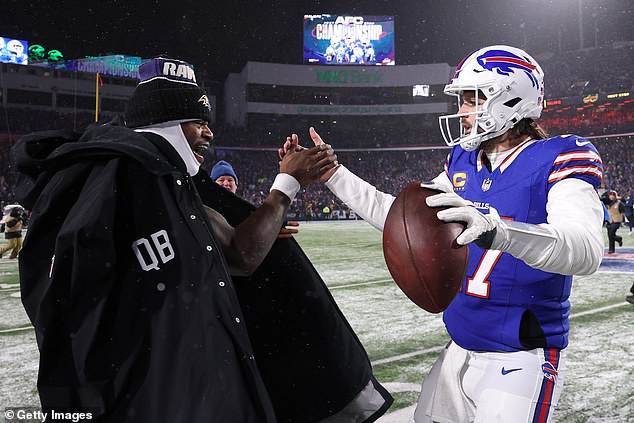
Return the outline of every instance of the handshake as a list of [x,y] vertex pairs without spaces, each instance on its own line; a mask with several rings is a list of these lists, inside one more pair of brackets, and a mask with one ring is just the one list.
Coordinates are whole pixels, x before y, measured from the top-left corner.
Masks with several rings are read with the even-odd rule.
[[339,165],[337,161],[337,157],[330,145],[324,143],[313,127],[309,127],[309,131],[311,138],[314,143],[314,147],[308,148],[299,145],[298,135],[294,134],[286,138],[284,144],[278,149],[278,153],[280,160],[280,173],[287,173],[296,178],[302,187],[318,180],[325,182],[333,175]]
[[[446,186],[434,181],[420,184],[422,187],[440,191],[441,193],[427,198],[427,206],[432,207],[450,207],[437,213],[438,218],[446,222],[460,222],[465,224],[466,228],[456,240],[458,244],[465,245],[474,242],[480,247],[486,249],[495,249],[503,237],[503,232],[503,228],[500,224],[501,220],[496,210],[492,208],[489,209],[489,215],[485,215],[476,209],[472,203],[455,194],[450,186]],[[310,182],[317,180],[327,182],[335,172],[339,166],[336,155],[330,145],[326,144],[314,128],[310,127],[308,131],[315,147],[307,148],[299,145],[298,136],[294,134],[286,138],[285,142],[278,150],[280,161],[280,172],[293,175],[304,186],[302,182],[294,173],[298,169],[289,169],[289,158],[295,157],[299,159],[298,155],[303,154],[302,161],[309,165],[304,169],[309,169]]]
[[[481,213],[472,202],[464,199],[455,193],[450,185],[441,184],[439,177],[431,182],[420,184],[425,188],[441,191],[441,193],[426,198],[427,207],[446,207],[437,212],[438,219],[447,222],[459,222],[464,224],[466,228],[457,238],[456,242],[462,246],[474,242],[479,248],[505,251],[510,240],[510,232],[528,233],[552,239],[552,234],[540,230],[533,225],[529,225],[502,220],[496,209],[490,207],[488,215]],[[292,175],[304,186],[317,180],[327,182],[336,171],[339,166],[336,155],[330,145],[325,143],[313,127],[309,127],[309,133],[314,145],[311,149],[300,145],[296,134],[289,136],[278,150],[280,160],[280,172]]]

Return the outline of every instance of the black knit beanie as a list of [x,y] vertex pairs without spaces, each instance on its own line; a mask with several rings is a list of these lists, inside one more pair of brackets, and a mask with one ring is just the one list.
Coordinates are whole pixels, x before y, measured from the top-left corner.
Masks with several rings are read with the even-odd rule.
[[141,80],[127,104],[125,112],[125,122],[127,127],[136,128],[174,120],[187,119],[200,119],[211,123],[212,117],[212,109],[206,93],[197,85],[195,75],[191,65],[179,60],[164,58],[155,58],[144,63],[138,68]]

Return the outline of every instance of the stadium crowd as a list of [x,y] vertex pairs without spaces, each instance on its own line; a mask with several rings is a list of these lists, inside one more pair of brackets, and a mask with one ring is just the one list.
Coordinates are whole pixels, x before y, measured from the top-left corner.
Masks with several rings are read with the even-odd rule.
[[[374,150],[338,151],[339,160],[357,174],[386,192],[397,193],[409,183],[432,178],[441,170],[444,159],[449,150],[443,146],[431,149],[386,151]],[[232,164],[240,180],[237,194],[258,206],[266,195],[276,173],[278,157],[273,148],[256,150],[236,150],[229,148],[215,148],[203,167],[208,171],[218,159],[226,160]],[[630,147],[634,141],[634,136],[592,138],[593,142],[601,154],[605,169],[603,182],[605,189],[614,189],[624,197],[634,185],[634,150]],[[289,217],[296,220],[355,217],[323,185],[312,185],[299,194],[291,207]],[[625,120],[619,119],[617,113],[605,112],[600,115],[610,118],[605,124],[596,116],[581,122],[582,127],[573,127],[579,120],[571,119],[572,126],[566,126],[567,118],[545,119],[545,127],[551,132],[588,134],[603,133],[605,128],[611,128],[610,133],[617,134],[633,131],[631,109]],[[0,151],[3,158],[0,162],[0,202],[4,205],[14,203],[14,192],[15,176],[10,167],[10,146],[19,138],[5,136],[0,143]],[[240,146],[240,141],[229,141],[236,132],[224,133],[220,127],[215,143],[225,146]],[[438,145],[439,136],[426,134],[431,143]],[[337,149],[337,139],[323,138]],[[386,135],[377,133],[372,135],[371,144],[377,137]],[[330,211],[326,217],[323,212],[326,206]],[[55,125],[64,126],[57,120]],[[354,139],[363,140],[356,134]]]
[[[430,115],[415,122],[398,117],[382,117],[375,120],[372,125],[339,119],[337,124],[315,120],[291,118],[261,125],[255,124],[245,128],[226,126],[216,126],[216,144],[224,146],[238,146],[255,148],[274,147],[292,131],[305,130],[310,126],[315,126],[325,139],[339,148],[378,148],[429,145],[437,145],[440,141],[437,115]],[[584,107],[571,107],[546,109],[540,120],[540,125],[550,133],[573,133],[588,137],[629,133],[634,131],[634,100],[626,100],[617,104],[609,105],[605,107],[592,105]]]
[[545,55],[541,57],[537,57],[544,70],[544,74],[548,76],[547,85],[549,98],[571,97],[599,93],[607,93],[631,90],[634,83],[634,64],[631,59],[634,53],[634,46],[627,45],[619,48],[604,48],[581,50],[560,53],[556,55]]
[[[395,151],[346,151],[338,153],[339,161],[358,175],[374,185],[382,191],[396,194],[410,183],[432,179],[440,172],[449,149],[444,146],[435,149]],[[222,159],[231,163],[240,180],[236,194],[257,205],[264,199],[276,173],[277,154],[273,151],[267,150],[254,151],[217,149],[208,166]],[[626,197],[634,185],[634,151],[630,148],[634,140],[634,135],[629,136],[592,138],[592,141],[601,154],[604,166],[603,185],[599,193],[609,189],[614,190],[622,197]],[[289,217],[301,220],[351,218],[356,218],[324,185],[314,184],[300,192],[291,206]],[[323,211],[326,206],[330,209],[329,216],[325,216]]]
[[[449,149],[445,147],[423,150],[387,151],[368,150],[364,151],[344,151],[338,153],[339,161],[364,179],[370,182],[382,191],[396,194],[409,183],[434,178],[440,171]],[[277,172],[277,152],[270,150],[245,150],[215,149],[202,167],[208,173],[215,162],[222,159],[231,163],[239,179],[237,195],[256,205],[260,205],[267,194]],[[634,136],[592,138],[602,157],[604,166],[603,189],[615,189],[624,198],[634,186],[634,150],[630,147],[634,141]],[[301,220],[356,218],[324,185],[314,184],[300,192],[291,206],[289,218]],[[0,162],[0,200],[2,206],[15,203],[14,192],[15,177],[6,159],[9,155],[10,140],[1,143],[0,150],[3,158]],[[323,211],[326,206],[331,211],[326,217]]]
[[[204,167],[208,172],[217,160],[224,159],[232,164],[240,180],[237,194],[258,206],[264,198],[276,173],[277,163],[276,148],[291,131],[299,131],[304,143],[308,140],[307,127],[314,124],[326,141],[336,149],[341,163],[385,192],[397,193],[409,183],[434,177],[442,168],[443,161],[449,150],[442,145],[436,115],[430,115],[424,119],[412,119],[406,116],[391,116],[377,117],[370,126],[361,118],[350,117],[333,122],[323,122],[310,116],[280,117],[261,116],[251,121],[247,128],[213,124],[215,139]],[[573,133],[591,138],[602,155],[605,170],[603,189],[614,189],[624,198],[634,185],[634,151],[631,147],[633,136],[614,136],[634,133],[634,100],[625,98],[611,104],[589,103],[584,106],[546,108],[539,123],[551,134]],[[548,81],[548,89],[553,98],[582,96],[591,94],[633,91],[634,65],[631,61],[633,46],[570,52],[554,57],[541,58]],[[65,129],[81,132],[94,121],[92,112],[72,110],[61,111],[24,107],[3,107],[0,103],[0,202],[2,206],[13,203],[15,178],[10,166],[10,147],[22,135],[35,131],[54,129]],[[312,185],[299,194],[291,207],[289,218],[296,219],[350,218],[352,214],[323,185]],[[419,145],[420,150],[374,150],[370,149]],[[105,122],[111,119],[112,115],[102,114],[99,121]],[[254,147],[249,150],[237,150],[233,147]]]
[[566,111],[550,111],[543,113],[540,123],[549,133],[559,133],[559,130],[563,130],[567,133],[573,133],[585,136],[600,136],[604,135],[629,133],[634,131],[634,102],[629,102],[613,109],[608,109],[604,107],[588,108],[584,108],[580,111],[575,109]]

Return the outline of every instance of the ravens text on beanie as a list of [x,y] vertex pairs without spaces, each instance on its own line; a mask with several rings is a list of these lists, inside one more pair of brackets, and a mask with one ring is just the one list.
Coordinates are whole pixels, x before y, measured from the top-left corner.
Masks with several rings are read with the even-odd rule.
[[125,116],[126,127],[136,128],[174,120],[189,119],[200,119],[212,123],[212,109],[206,93],[197,84],[193,68],[190,64],[176,59],[156,58],[147,61],[139,67],[140,81],[133,94],[126,105]]

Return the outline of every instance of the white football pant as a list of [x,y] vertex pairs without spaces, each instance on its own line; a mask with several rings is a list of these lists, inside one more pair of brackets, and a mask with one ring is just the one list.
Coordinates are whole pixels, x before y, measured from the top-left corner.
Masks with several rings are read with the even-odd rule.
[[414,417],[415,423],[547,423],[560,396],[564,380],[563,374],[565,366],[564,351],[551,348],[514,352],[477,352],[465,350],[451,341],[437,360],[424,381]]

